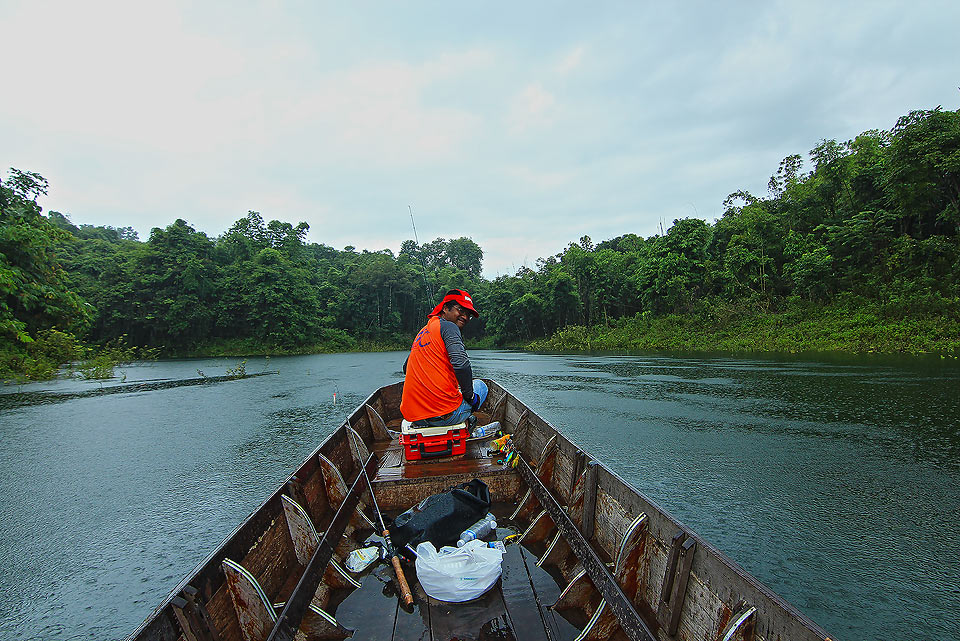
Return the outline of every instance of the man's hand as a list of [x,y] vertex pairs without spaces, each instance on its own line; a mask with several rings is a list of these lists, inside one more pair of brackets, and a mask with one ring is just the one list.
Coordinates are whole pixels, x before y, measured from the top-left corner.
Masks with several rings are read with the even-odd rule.
[[471,408],[471,412],[476,412],[479,407],[481,403],[480,398],[478,394],[474,393],[470,401],[469,401]]

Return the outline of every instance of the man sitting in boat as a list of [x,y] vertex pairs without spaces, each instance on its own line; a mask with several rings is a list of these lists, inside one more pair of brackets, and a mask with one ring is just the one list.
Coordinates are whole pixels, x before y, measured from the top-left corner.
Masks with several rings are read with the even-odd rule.
[[456,425],[467,420],[486,398],[488,390],[483,380],[473,380],[471,365],[464,346],[461,331],[472,318],[479,316],[467,291],[454,289],[447,292],[441,301],[428,316],[428,321],[415,338],[403,369],[405,376],[400,409],[404,419],[421,426],[439,426]]

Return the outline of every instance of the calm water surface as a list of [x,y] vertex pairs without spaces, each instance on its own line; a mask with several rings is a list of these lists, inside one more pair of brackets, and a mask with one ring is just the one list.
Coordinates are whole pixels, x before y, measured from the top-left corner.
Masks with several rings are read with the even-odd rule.
[[[960,366],[940,360],[863,358],[832,360],[668,356],[555,356],[485,351],[472,353],[476,375],[494,378],[570,437],[841,640],[892,638],[958,639],[960,617]],[[208,385],[68,399],[0,411],[0,639],[115,639],[124,637],[376,387],[398,380],[404,353],[305,356],[247,361],[247,371],[279,370],[279,375]],[[237,360],[161,361],[123,369],[127,382],[174,380],[222,374]],[[80,392],[101,387],[98,383],[61,381],[22,387],[22,391]]]

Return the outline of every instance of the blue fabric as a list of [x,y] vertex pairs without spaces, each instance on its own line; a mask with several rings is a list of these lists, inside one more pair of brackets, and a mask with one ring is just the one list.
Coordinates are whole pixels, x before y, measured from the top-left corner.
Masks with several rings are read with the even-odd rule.
[[[423,422],[432,427],[454,425],[465,422],[472,412],[471,406],[468,402],[464,401],[447,419],[428,419]],[[479,379],[473,379],[473,392],[479,396],[480,400],[478,407],[486,400],[488,393],[488,389],[486,383]]]

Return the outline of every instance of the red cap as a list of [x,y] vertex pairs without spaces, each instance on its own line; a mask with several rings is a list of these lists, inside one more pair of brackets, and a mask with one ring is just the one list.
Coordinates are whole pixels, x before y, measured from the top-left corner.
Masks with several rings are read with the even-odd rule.
[[430,316],[435,316],[440,314],[444,305],[450,301],[454,301],[466,310],[472,313],[475,318],[480,316],[473,306],[471,296],[464,290],[450,290],[457,293],[447,294],[439,304],[431,312]]

